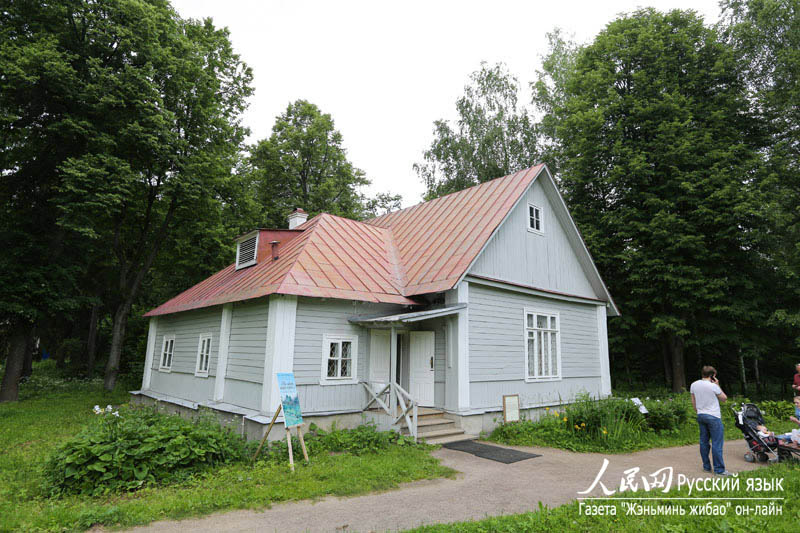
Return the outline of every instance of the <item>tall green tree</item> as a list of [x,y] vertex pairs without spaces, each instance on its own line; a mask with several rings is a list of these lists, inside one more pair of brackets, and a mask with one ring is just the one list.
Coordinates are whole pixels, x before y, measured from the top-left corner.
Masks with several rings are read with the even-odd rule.
[[[757,261],[751,230],[760,224],[750,180],[758,156],[750,140],[747,94],[733,50],[693,12],[644,9],[612,21],[591,43],[577,51],[570,74],[548,82],[560,92],[548,95],[546,82],[539,85],[538,97],[552,103],[551,142],[561,166],[561,184],[576,220],[625,316],[624,322],[610,324],[620,346],[641,348],[643,336],[653,353],[662,351],[674,391],[686,387],[686,348],[696,355],[692,362],[727,357],[741,345],[743,300],[754,290],[747,267]],[[725,334],[726,343],[703,344],[703,332],[712,328]]]
[[210,21],[182,20],[166,0],[69,1],[50,3],[20,1],[2,9],[4,31],[15,32],[12,39],[3,39],[3,71],[12,73],[7,85],[13,99],[3,103],[3,135],[13,137],[10,144],[20,152],[3,161],[4,180],[22,183],[40,197],[40,205],[28,204],[18,218],[36,220],[36,207],[44,208],[50,218],[40,233],[56,233],[73,253],[59,255],[56,263],[89,271],[91,265],[102,265],[98,278],[113,280],[111,286],[102,291],[114,323],[105,378],[106,389],[114,388],[130,312],[158,256],[165,248],[173,248],[177,227],[185,234],[214,220],[246,131],[239,119],[250,91],[251,72],[233,51],[227,31],[216,29]]
[[424,154],[424,162],[413,166],[426,186],[426,199],[430,199],[463,189],[533,165],[538,157],[536,134],[528,111],[518,103],[519,85],[517,80],[502,63],[490,66],[483,62],[480,69],[472,74],[463,96],[456,101],[458,117],[454,124],[444,120],[434,122],[434,140]]
[[[284,113],[277,117],[270,137],[261,141],[252,149],[250,158],[251,174],[263,211],[261,217],[263,223],[277,227],[284,227],[287,214],[295,207],[299,207],[313,215],[325,212],[345,217],[359,219],[369,215],[370,208],[360,189],[370,183],[362,170],[354,166],[347,156],[341,133],[336,128],[331,115],[321,112],[317,106],[305,100],[297,100],[289,105]],[[383,202],[397,203],[400,198],[385,194]],[[373,202],[376,207],[381,202],[379,197]]]
[[777,274],[776,285],[781,289],[773,292],[785,296],[774,308],[773,319],[787,328],[795,338],[796,346],[800,347],[800,0],[727,0],[721,3],[722,13],[721,28],[726,38],[740,55],[750,94],[752,115],[763,130],[762,156],[763,162],[755,176],[762,193],[764,212],[770,223],[759,235],[768,248],[771,265]]
[[565,105],[567,97],[566,90],[568,79],[574,74],[575,62],[580,47],[558,28],[547,34],[548,44],[548,53],[543,56],[541,69],[537,71],[537,80],[531,84],[533,106],[538,110],[540,117],[536,126],[542,161],[546,163],[551,171],[556,175],[560,174],[561,162],[558,158],[561,154],[556,131],[559,125],[559,119],[558,110]]
[[78,288],[85,269],[75,258],[83,251],[71,234],[56,225],[58,214],[51,202],[59,184],[60,166],[70,154],[81,149],[81,140],[76,134],[83,126],[82,121],[66,118],[71,102],[69,96],[78,82],[69,63],[70,55],[61,47],[58,39],[47,30],[50,25],[67,22],[58,8],[47,9],[38,2],[22,0],[0,4],[0,249],[0,319],[8,333],[9,349],[0,394],[0,401],[17,400],[19,382],[25,363],[26,346],[32,344],[35,325],[73,312],[83,304]]

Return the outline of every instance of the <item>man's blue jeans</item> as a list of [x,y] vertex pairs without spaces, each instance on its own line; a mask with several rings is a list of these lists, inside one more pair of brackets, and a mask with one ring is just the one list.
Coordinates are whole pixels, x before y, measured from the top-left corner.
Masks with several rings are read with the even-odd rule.
[[[709,450],[711,450],[713,459],[714,472],[719,474],[725,471],[723,456],[724,428],[721,419],[711,415],[705,414],[698,414],[697,418],[700,434],[700,454],[704,470],[711,471],[711,465],[709,458]],[[710,438],[711,444],[708,443]]]

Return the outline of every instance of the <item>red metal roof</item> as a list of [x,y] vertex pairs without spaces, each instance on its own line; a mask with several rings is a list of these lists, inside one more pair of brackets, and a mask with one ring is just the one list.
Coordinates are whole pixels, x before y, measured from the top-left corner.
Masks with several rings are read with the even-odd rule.
[[508,176],[486,182],[482,184],[368,221],[367,223],[391,230],[406,274],[404,294],[408,296],[450,289],[456,284],[475,259],[493,233],[544,166],[538,165]]
[[281,234],[276,230],[268,236],[284,237],[278,247],[278,260],[272,260],[265,242],[259,242],[259,260],[257,264],[237,271],[233,264],[144,315],[154,316],[260,297],[275,293],[411,305],[418,304],[411,296],[453,288],[475,259],[493,233],[543,167],[538,166],[364,222],[359,222],[323,213],[302,224],[294,232]]

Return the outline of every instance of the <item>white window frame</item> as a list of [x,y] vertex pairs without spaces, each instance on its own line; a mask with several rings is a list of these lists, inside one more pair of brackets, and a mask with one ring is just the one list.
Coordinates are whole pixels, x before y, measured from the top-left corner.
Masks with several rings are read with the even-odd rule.
[[[323,337],[322,349],[320,383],[322,385],[333,385],[358,384],[358,336],[349,334],[325,334]],[[351,344],[351,372],[349,377],[339,377],[333,378],[327,376],[327,370],[330,351],[330,344],[343,342],[348,340]]]
[[[257,230],[237,239],[235,270],[237,270],[251,266],[257,263],[259,239],[260,232]],[[242,243],[249,240],[253,238],[255,236],[255,240],[253,260],[245,263],[240,264],[239,261],[240,247]]]
[[[211,349],[213,341],[213,337],[211,333],[205,333],[207,334],[200,335],[198,343],[195,376],[200,377],[207,378],[209,374],[210,365]],[[206,362],[205,369],[202,368],[203,356],[202,352],[205,340],[207,343],[207,350],[205,364]]]
[[[561,329],[560,312],[546,309],[526,307],[523,311],[523,342],[525,354],[524,367],[525,382],[537,382],[562,381],[561,333]],[[529,361],[530,355],[528,349],[528,332],[531,331],[537,332],[543,331],[536,327],[536,322],[534,317],[534,328],[529,328],[527,324],[527,319],[530,314],[548,316],[548,325],[549,323],[549,317],[555,317],[556,321],[556,329],[554,330],[548,327],[545,331],[551,332],[555,331],[556,341],[556,361],[557,371],[556,375],[540,376],[531,376],[529,373]],[[538,343],[538,332],[535,337]]]
[[[528,203],[526,213],[526,223],[528,231],[534,233],[541,235],[544,235],[543,210],[537,205],[532,203]],[[531,208],[535,209],[538,213],[539,228],[538,229],[531,226],[531,222],[530,211]]]
[[[171,368],[174,361],[175,335],[164,335],[162,343],[162,348],[159,361],[159,372],[171,372]],[[167,345],[168,342],[171,342],[171,350],[169,353],[169,363],[167,366],[165,363],[165,357]]]

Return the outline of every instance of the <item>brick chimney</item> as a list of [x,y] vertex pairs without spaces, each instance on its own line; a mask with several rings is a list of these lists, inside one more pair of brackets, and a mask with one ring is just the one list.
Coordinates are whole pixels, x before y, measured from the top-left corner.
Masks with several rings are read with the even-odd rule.
[[306,222],[308,215],[303,209],[299,208],[295,208],[292,212],[288,217],[288,229],[294,229],[298,226]]

